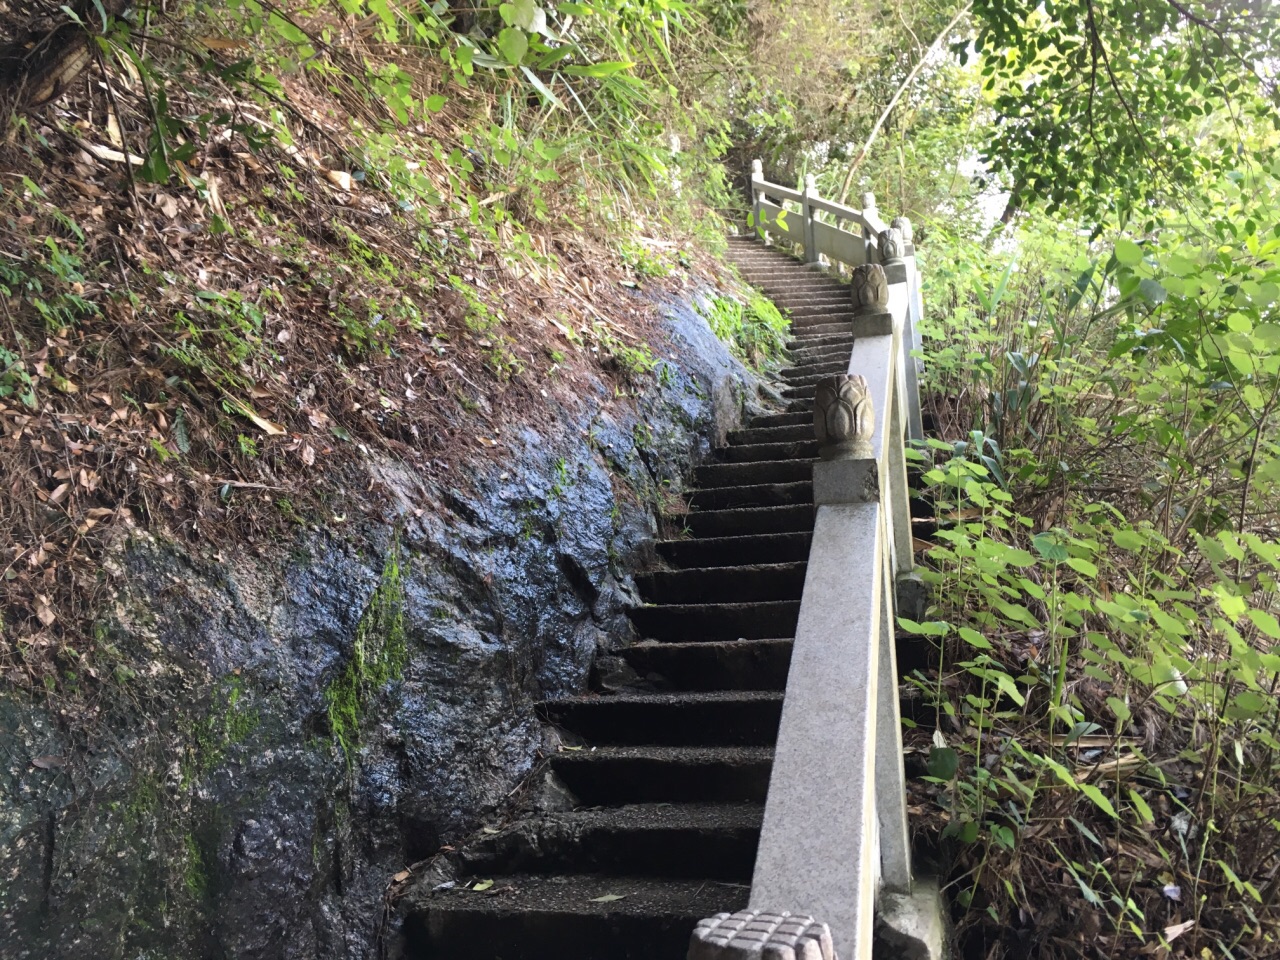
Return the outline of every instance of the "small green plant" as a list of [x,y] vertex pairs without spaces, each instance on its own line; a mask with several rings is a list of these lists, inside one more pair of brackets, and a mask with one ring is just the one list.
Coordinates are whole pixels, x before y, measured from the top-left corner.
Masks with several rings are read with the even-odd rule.
[[749,291],[744,301],[723,295],[711,298],[701,310],[717,338],[728,344],[732,352],[747,364],[757,369],[762,369],[779,361],[784,355],[789,324],[771,301],[754,291]]
[[620,247],[620,257],[639,278],[652,279],[670,276],[673,267],[657,250],[636,240],[627,240]]
[[37,405],[33,381],[19,355],[3,347],[0,347],[0,399],[12,396],[27,406],[33,408]]

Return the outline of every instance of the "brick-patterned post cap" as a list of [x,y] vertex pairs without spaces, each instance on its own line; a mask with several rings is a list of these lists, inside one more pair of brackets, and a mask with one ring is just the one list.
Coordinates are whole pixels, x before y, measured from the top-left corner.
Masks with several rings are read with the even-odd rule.
[[731,914],[721,913],[699,922],[691,938],[687,960],[804,960],[837,960],[830,931],[826,924],[818,922],[811,916],[748,910]]

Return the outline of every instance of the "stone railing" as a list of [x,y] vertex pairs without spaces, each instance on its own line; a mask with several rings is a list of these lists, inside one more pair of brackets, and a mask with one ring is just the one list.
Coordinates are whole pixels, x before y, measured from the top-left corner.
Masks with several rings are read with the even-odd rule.
[[[766,243],[775,237],[801,247],[805,262],[819,268],[831,262],[853,268],[874,262],[883,265],[892,295],[905,298],[902,332],[903,371],[908,405],[904,412],[908,438],[919,441],[924,437],[918,398],[919,367],[911,353],[920,351],[919,326],[924,308],[910,221],[902,216],[887,224],[881,219],[873,193],[864,193],[861,211],[819,197],[813,175],[807,176],[801,191],[765,181],[761,161],[755,160],[752,167],[751,187],[752,201],[751,226]],[[899,284],[906,284],[899,290],[892,289]]]
[[[868,194],[862,212],[817,199],[811,182],[800,192],[765,183],[757,166],[753,182],[757,229],[787,237],[803,247],[806,261],[837,260],[850,266],[855,336],[846,372],[818,383],[814,424],[822,458],[813,467],[815,522],[748,911],[707,919],[694,932],[688,960],[753,957],[870,960],[878,915],[883,929],[890,914],[889,943],[910,943],[901,956],[935,956],[941,948],[941,919],[934,896],[920,908],[910,858],[894,635],[898,583],[913,567],[905,451],[907,435],[920,436],[912,321],[920,317],[919,288],[906,220],[883,225]],[[788,219],[783,203],[789,200],[803,206]],[[816,212],[832,213],[837,225],[818,222]],[[861,234],[843,230],[843,222],[861,228]],[[905,915],[907,930],[892,929]]]

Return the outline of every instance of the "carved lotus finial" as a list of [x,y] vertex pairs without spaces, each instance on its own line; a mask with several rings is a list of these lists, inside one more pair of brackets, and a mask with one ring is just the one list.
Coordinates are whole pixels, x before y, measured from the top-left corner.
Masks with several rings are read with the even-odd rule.
[[752,162],[752,173],[761,176],[763,175],[763,167],[762,160],[758,159],[754,159]]
[[865,192],[862,196],[862,208],[864,213],[874,213],[877,207],[875,195],[871,192]]
[[857,315],[886,313],[887,309],[889,291],[885,270],[878,264],[862,264],[853,269],[851,280],[852,300]]
[[911,244],[913,241],[913,229],[910,219],[904,216],[894,218],[890,225],[891,227],[899,230],[905,244]]
[[874,431],[874,412],[868,382],[860,375],[841,374],[823,379],[817,384],[815,402],[815,432],[819,445],[819,455],[824,459],[870,459],[874,456],[871,441]]
[[810,916],[747,910],[732,914],[722,913],[699,922],[691,938],[687,960],[749,960],[754,957],[763,960],[837,960],[829,927]]
[[880,233],[878,240],[879,255],[881,263],[901,262],[904,252],[904,243],[902,234],[898,229],[891,227]]

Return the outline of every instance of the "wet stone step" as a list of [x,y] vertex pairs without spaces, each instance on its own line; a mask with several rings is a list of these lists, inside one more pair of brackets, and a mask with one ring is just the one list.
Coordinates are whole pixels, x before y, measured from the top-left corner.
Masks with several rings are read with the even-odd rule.
[[847,364],[841,364],[837,363],[834,370],[830,372],[817,372],[803,376],[796,376],[788,378],[787,383],[788,387],[793,387],[814,386],[821,381],[829,378],[837,373],[845,372],[847,368]]
[[852,337],[842,338],[837,342],[806,347],[790,353],[791,363],[798,365],[811,365],[817,363],[847,363],[852,349],[853,341]]
[[842,336],[853,338],[853,325],[850,321],[842,323],[826,323],[809,326],[793,327],[793,333],[797,343],[815,342],[819,338],[828,338]]
[[672,571],[656,571],[637,575],[636,582],[642,597],[646,602],[655,604],[726,603],[747,599],[756,600],[798,599],[802,591],[808,562],[797,562],[701,568],[689,568]]
[[[802,505],[705,511],[697,511],[686,514],[683,519],[685,527],[696,537],[726,537],[770,533],[812,532],[814,513],[812,506]],[[801,461],[793,461],[804,466],[812,466]]]
[[817,375],[831,375],[845,372],[848,364],[848,358],[842,355],[841,351],[834,351],[829,359],[823,359],[802,365],[782,369],[779,374],[785,379],[790,380]]
[[517,875],[490,877],[494,884],[481,893],[462,885],[413,897],[404,909],[402,952],[403,960],[654,960],[683,957],[687,951],[690,932],[701,917],[746,908],[749,886],[695,879],[681,880],[585,875]]
[[837,347],[848,351],[852,350],[854,339],[852,333],[839,333],[835,334],[817,337],[793,338],[787,343],[787,348],[794,362],[801,362],[803,358],[807,358],[817,353],[825,352]]
[[[817,456],[817,442],[811,439],[806,441],[757,444],[731,444],[719,449],[720,456],[725,462],[734,463],[765,462],[798,459],[811,459]],[[803,386],[789,386],[782,389],[783,397],[803,396],[794,391],[807,389]]]
[[648,802],[765,801],[772,761],[772,747],[722,747],[716,748],[643,746],[639,747],[586,747],[580,750],[558,752],[551,760],[552,767],[565,785],[583,804],[592,806]]
[[789,399],[813,399],[816,395],[816,383],[803,386],[791,387],[783,388],[782,393],[783,397]]
[[686,690],[745,689],[783,691],[785,687],[792,648],[792,639],[766,639],[679,643],[644,642],[624,649],[621,654],[639,674],[650,682],[661,686]]
[[791,318],[794,322],[804,318],[815,317],[833,314],[848,314],[852,312],[853,306],[847,298],[841,298],[828,303],[811,303],[793,306],[789,308]]
[[798,293],[794,294],[780,295],[774,300],[775,304],[780,309],[790,309],[812,304],[840,304],[848,306],[853,302],[850,288],[844,288],[839,291],[826,292],[806,295]]
[[[749,485],[719,488],[706,488],[695,490],[688,499],[691,510],[716,510],[806,504],[813,503],[813,486],[811,481],[798,481],[793,483]],[[808,433],[812,435],[812,428],[806,428]]]
[[655,545],[658,556],[668,562],[683,567],[729,566],[739,564],[774,563],[791,562],[807,560],[812,534],[810,530],[800,532],[733,537],[662,541]]
[[794,635],[799,612],[800,600],[790,600],[705,604],[668,604],[630,608],[627,613],[642,637],[674,642],[758,639]]
[[754,427],[730,431],[727,438],[729,443],[754,444],[792,442],[797,442],[813,439],[812,423],[798,423],[783,426],[767,427]]
[[811,330],[824,326],[854,323],[854,312],[848,307],[841,307],[840,310],[832,311],[825,314],[816,314],[791,317],[791,333],[803,338]]
[[850,332],[836,332],[838,333],[818,336],[793,337],[787,345],[794,362],[803,362],[803,359],[810,355],[810,351],[821,349],[827,349],[838,346],[847,351],[851,354],[854,338]]
[[[782,461],[705,464],[695,469],[695,483],[702,488],[758,485],[762,484],[812,481],[812,463],[805,460],[786,459]],[[807,416],[801,411],[793,411],[793,415],[802,417]],[[812,424],[812,412],[806,418]]]
[[716,691],[710,692],[635,693],[592,696],[547,702],[538,706],[538,712],[541,717],[597,745],[655,745],[679,747],[768,746],[775,743],[782,702],[782,693],[771,691]]
[[750,429],[790,426],[805,422],[793,414],[779,413],[754,417],[749,424]]
[[487,876],[495,874],[575,873],[706,879],[750,883],[764,808],[755,803],[673,804],[639,804],[548,814],[521,820],[466,849],[462,866],[469,875]]

